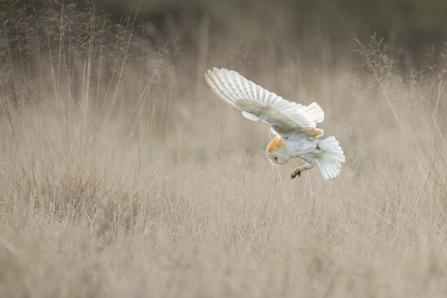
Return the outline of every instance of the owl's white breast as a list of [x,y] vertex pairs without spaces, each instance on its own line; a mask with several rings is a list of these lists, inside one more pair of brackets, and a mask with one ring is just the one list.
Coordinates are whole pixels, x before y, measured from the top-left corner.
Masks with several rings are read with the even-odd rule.
[[287,140],[283,140],[286,146],[288,152],[291,158],[300,157],[313,157],[320,152],[316,149],[317,145],[316,141],[309,139],[307,135],[303,133],[300,133],[289,136]]

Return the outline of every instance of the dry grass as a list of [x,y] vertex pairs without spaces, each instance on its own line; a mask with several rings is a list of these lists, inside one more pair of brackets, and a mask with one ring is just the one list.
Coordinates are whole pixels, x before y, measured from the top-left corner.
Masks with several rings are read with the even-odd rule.
[[[398,75],[379,44],[359,48],[367,74],[354,68],[316,74],[309,83],[303,83],[303,72],[292,55],[285,65],[260,57],[253,72],[244,73],[273,91],[305,104],[317,100],[326,112],[326,120],[322,126],[328,135],[337,135],[348,159],[338,179],[324,182],[317,168],[292,181],[287,177],[299,161],[275,169],[265,157],[263,151],[270,138],[267,127],[244,120],[239,113],[219,100],[203,83],[191,82],[187,73],[174,67],[173,56],[162,49],[156,49],[130,34],[131,27],[116,31],[82,20],[91,18],[93,13],[58,18],[60,11],[70,12],[69,8],[56,7],[54,12],[28,22],[16,16],[3,30],[16,29],[10,34],[2,34],[2,49],[0,143],[0,291],[4,297],[445,297],[447,293],[447,206],[446,89],[441,70],[404,76]],[[55,30],[38,31],[39,26]]]

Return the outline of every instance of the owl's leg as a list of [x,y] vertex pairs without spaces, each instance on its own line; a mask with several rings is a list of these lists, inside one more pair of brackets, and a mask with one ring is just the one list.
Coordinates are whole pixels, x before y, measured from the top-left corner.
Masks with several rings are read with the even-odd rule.
[[314,159],[305,159],[306,162],[308,162],[304,165],[295,169],[290,175],[291,179],[293,179],[297,176],[300,177],[302,171],[308,170],[314,167],[316,163]]

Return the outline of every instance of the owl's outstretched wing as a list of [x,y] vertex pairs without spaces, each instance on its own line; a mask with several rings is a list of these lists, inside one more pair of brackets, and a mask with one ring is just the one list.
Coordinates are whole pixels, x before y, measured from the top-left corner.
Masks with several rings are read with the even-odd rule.
[[205,76],[206,81],[213,91],[222,99],[230,105],[240,110],[245,118],[255,121],[259,120],[270,126],[275,133],[282,135],[287,135],[301,132],[308,133],[313,136],[321,136],[323,131],[316,128],[316,124],[324,121],[324,112],[317,103],[313,103],[308,106],[302,105],[294,102],[290,102],[275,94],[257,85],[244,77],[237,72],[224,69],[215,68],[212,70],[208,70]]

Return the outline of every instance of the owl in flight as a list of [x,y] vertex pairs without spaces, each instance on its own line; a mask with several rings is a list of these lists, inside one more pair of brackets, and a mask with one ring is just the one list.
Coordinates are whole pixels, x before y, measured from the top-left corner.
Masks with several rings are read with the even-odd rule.
[[244,117],[253,121],[261,121],[268,125],[275,136],[266,147],[266,155],[273,164],[285,165],[291,158],[301,158],[307,163],[295,169],[290,176],[293,179],[304,171],[312,168],[317,164],[325,180],[335,178],[341,170],[341,164],[346,160],[339,143],[333,135],[321,140],[324,133],[322,129],[316,127],[317,123],[321,123],[324,119],[324,113],[321,107],[315,102],[307,106],[286,100],[272,92],[266,90],[247,79],[235,71],[215,68],[207,71],[205,75],[206,82],[216,94],[227,103],[241,111]]

